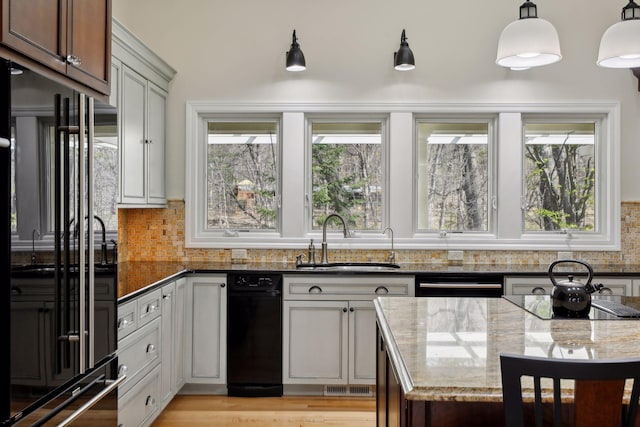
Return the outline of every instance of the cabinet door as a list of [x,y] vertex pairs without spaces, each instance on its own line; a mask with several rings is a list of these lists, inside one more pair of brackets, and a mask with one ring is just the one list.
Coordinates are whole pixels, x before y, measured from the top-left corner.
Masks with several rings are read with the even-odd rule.
[[[12,384],[31,385],[46,385],[48,381],[46,374],[45,362],[48,356],[45,352],[45,342],[47,329],[50,325],[45,316],[45,308],[42,302],[11,302],[11,335],[10,346],[12,354],[10,368]],[[32,349],[33,345],[37,345],[37,352]]]
[[2,43],[61,73],[65,73],[66,67],[66,54],[67,0],[2,0]]
[[160,388],[160,407],[164,407],[170,400],[175,392],[172,387],[172,368],[174,363],[173,356],[173,347],[174,331],[173,327],[174,317],[174,313],[175,283],[171,283],[162,287],[162,298],[161,302],[162,306],[161,319],[161,359]]
[[187,306],[191,308],[186,325],[186,348],[185,359],[187,383],[226,384],[226,378],[226,276],[197,277],[189,278],[187,282]]
[[146,198],[145,187],[145,178],[146,174],[145,155],[146,148],[145,135],[146,80],[134,71],[123,65],[121,122],[122,126],[122,140],[120,153],[121,169],[121,203],[145,203]]
[[348,344],[348,303],[344,301],[285,301],[283,323],[284,327],[283,342],[283,384],[347,384]]
[[109,95],[109,83],[111,52],[111,0],[68,0],[67,29],[67,75],[75,80],[95,89],[101,93]]
[[148,115],[147,138],[147,154],[148,158],[147,163],[148,170],[147,179],[148,197],[147,202],[151,204],[162,204],[166,203],[165,181],[165,142],[166,92],[149,81],[148,86]]
[[349,301],[349,384],[375,384],[376,372],[376,318],[374,306],[372,301]]
[[186,278],[181,278],[176,281],[176,285],[174,302],[173,337],[173,362],[172,389],[177,393],[185,382],[184,368],[185,322],[185,318],[186,312],[185,308],[186,298]]

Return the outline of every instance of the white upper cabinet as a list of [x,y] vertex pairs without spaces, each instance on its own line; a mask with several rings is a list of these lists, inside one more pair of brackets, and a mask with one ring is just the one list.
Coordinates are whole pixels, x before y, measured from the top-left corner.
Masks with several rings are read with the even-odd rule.
[[119,190],[119,207],[161,207],[166,205],[166,173],[166,102],[169,82],[176,73],[172,68],[118,22],[113,20],[113,60],[121,65],[118,70],[119,91],[117,95],[120,125]]

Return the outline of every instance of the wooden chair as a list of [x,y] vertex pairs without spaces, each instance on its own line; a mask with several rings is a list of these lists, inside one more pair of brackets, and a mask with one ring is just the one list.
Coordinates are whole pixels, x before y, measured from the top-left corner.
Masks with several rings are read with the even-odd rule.
[[[534,388],[534,415],[536,427],[543,427],[543,398],[540,378],[552,378],[553,390],[552,418],[554,427],[573,425],[580,427],[596,426],[631,427],[635,425],[640,391],[640,359],[581,360],[554,359],[508,354],[500,354],[505,421],[506,427],[520,427],[525,425],[524,421],[525,407],[523,403],[521,380],[523,376],[532,377]],[[575,379],[573,411],[567,409],[568,404],[562,410],[560,379]],[[628,406],[623,404],[623,396],[626,379],[633,379],[633,386]],[[573,413],[574,419],[562,421],[564,415]]]

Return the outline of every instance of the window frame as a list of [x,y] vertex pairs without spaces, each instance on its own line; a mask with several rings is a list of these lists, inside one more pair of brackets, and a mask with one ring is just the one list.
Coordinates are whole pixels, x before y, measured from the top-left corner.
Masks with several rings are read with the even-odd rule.
[[370,236],[382,233],[389,222],[389,199],[388,195],[390,178],[389,173],[389,114],[330,113],[305,114],[305,151],[304,155],[305,169],[305,208],[306,212],[305,229],[307,236],[320,236],[320,230],[313,230],[313,212],[312,167],[313,161],[312,157],[313,123],[380,123],[381,146],[382,188],[383,199],[381,203],[381,226],[379,230],[349,230],[357,236]]
[[422,123],[483,123],[487,124],[488,154],[488,163],[489,169],[488,174],[487,215],[487,231],[454,231],[421,229],[419,226],[418,213],[419,208],[418,204],[419,198],[418,193],[419,187],[417,183],[413,188],[414,194],[413,198],[414,202],[413,210],[414,214],[414,237],[431,238],[437,235],[438,238],[444,238],[448,235],[459,234],[464,234],[481,238],[491,238],[496,235],[497,219],[496,211],[497,195],[497,163],[498,141],[496,129],[497,125],[497,114],[477,114],[473,115],[467,114],[414,114],[414,168],[417,182],[419,177],[418,167],[419,155],[418,127]]
[[[502,250],[611,251],[620,250],[620,102],[564,103],[439,103],[219,103],[204,101],[188,101],[186,107],[185,236],[185,247],[211,248],[306,249],[310,238],[320,240],[321,233],[310,231],[310,207],[304,196],[310,195],[310,139],[307,117],[358,117],[387,116],[387,154],[384,164],[388,169],[384,226],[394,228],[395,249],[436,250]],[[196,158],[198,141],[202,141],[204,118],[225,115],[281,115],[280,140],[281,225],[279,233],[253,233],[249,236],[207,235],[198,231],[197,196],[200,184]],[[540,235],[525,232],[521,207],[524,128],[523,117],[554,117],[558,115],[581,117],[601,117],[599,140],[604,143],[597,149],[604,151],[598,156],[599,191],[601,195],[598,207],[602,212],[598,217],[598,233],[589,235],[544,233]],[[497,173],[493,182],[496,208],[490,222],[490,232],[450,233],[442,237],[439,233],[418,233],[415,194],[417,170],[416,118],[462,119],[494,117],[495,146],[491,157]],[[391,241],[387,235],[368,234],[345,240],[340,233],[332,233],[328,239],[332,249],[388,249]]]

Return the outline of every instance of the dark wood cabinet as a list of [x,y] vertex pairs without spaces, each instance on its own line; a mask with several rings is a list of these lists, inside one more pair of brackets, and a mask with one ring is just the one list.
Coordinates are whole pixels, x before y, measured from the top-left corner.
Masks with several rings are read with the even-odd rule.
[[109,87],[111,52],[111,0],[2,0],[0,44],[78,82],[102,94],[110,94]]
[[412,403],[406,400],[401,386],[390,360],[384,340],[378,327],[377,330],[377,346],[376,369],[376,393],[377,427],[407,427],[411,425],[409,422],[409,406]]

